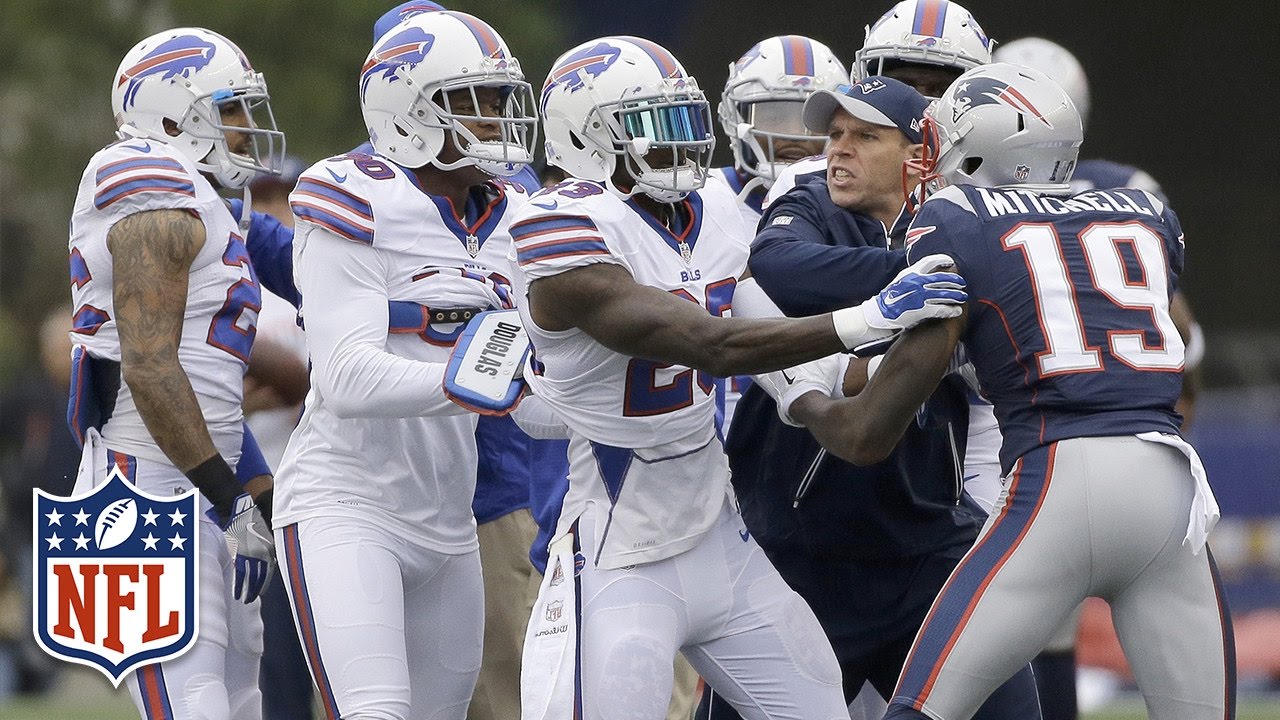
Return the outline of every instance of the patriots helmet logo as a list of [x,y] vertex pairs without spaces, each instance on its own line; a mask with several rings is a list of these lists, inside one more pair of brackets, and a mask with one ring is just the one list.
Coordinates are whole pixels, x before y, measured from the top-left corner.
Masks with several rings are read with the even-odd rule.
[[363,97],[369,83],[380,73],[382,78],[388,82],[397,81],[396,71],[402,66],[412,67],[423,61],[431,49],[435,41],[435,36],[417,27],[410,27],[383,40],[367,60],[361,70],[361,96]]
[[161,80],[171,80],[176,77],[190,78],[192,74],[208,66],[212,59],[216,49],[214,45],[194,35],[181,35],[164,42],[148,53],[135,64],[123,71],[117,81],[117,87],[129,83],[124,93],[123,106],[126,111],[135,103],[138,90],[146,78],[159,75]]
[[961,116],[977,107],[994,104],[1004,105],[1022,113],[1028,114],[1042,122],[1052,130],[1053,125],[1031,101],[1009,83],[992,78],[976,77],[959,86],[952,97],[953,122],[958,122]]
[[545,112],[546,100],[553,88],[562,86],[572,93],[584,88],[590,79],[598,77],[618,60],[622,51],[617,47],[601,42],[576,52],[567,57],[551,71],[542,93],[541,104]]

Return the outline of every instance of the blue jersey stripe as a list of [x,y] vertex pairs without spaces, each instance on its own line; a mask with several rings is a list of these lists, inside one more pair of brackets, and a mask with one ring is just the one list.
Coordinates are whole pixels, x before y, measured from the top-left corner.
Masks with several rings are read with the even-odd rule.
[[296,216],[326,228],[339,235],[351,240],[371,245],[373,241],[373,231],[355,224],[323,208],[293,200],[290,205]]
[[186,171],[181,164],[174,160],[160,157],[137,157],[116,161],[102,166],[95,175],[95,183],[100,184],[112,177],[132,170],[143,169],[170,170],[185,175]]
[[584,216],[557,215],[538,217],[511,225],[510,231],[513,238],[517,243],[536,236],[556,231],[572,229],[598,231],[597,225],[589,218]]
[[586,255],[609,254],[609,250],[601,239],[589,238],[569,238],[562,240],[549,241],[525,248],[517,248],[517,258],[520,265],[524,265],[541,260],[547,260],[570,255]]
[[373,220],[373,212],[370,204],[359,197],[343,189],[324,182],[309,178],[303,178],[298,184],[295,193],[314,196],[335,203],[368,220]]
[[94,204],[97,209],[103,209],[123,198],[142,192],[149,192],[172,193],[194,198],[195,190],[193,183],[162,176],[143,176],[119,183],[101,191],[95,196]]

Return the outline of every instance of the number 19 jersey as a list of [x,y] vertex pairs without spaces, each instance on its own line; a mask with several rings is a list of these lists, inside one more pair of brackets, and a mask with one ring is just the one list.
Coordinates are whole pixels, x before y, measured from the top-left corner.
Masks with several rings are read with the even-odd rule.
[[969,315],[964,340],[985,396],[993,403],[1003,437],[1001,464],[1006,473],[1018,457],[1037,447],[1071,437],[1130,435],[1151,431],[1177,434],[1181,419],[1173,407],[1181,391],[1184,345],[1168,313],[1168,303],[1183,265],[1183,237],[1176,215],[1151,193],[1133,189],[1094,190],[1063,198],[1016,188],[989,189],[962,185],[947,188],[926,200],[907,233],[910,261],[939,252],[953,257],[969,288]]
[[689,368],[630,357],[611,350],[578,329],[551,331],[536,326],[527,310],[528,286],[537,280],[596,263],[618,264],[640,284],[652,286],[704,307],[711,315],[729,315],[734,287],[747,261],[746,231],[733,195],[721,185],[710,186],[682,201],[687,223],[671,231],[631,200],[624,200],[592,182],[571,180],[534,196],[514,217],[511,227],[516,294],[534,351],[531,387],[570,427],[570,483],[554,536],[561,536],[591,503],[607,520],[597,524],[599,554],[590,560],[605,568],[664,559],[692,547],[715,522],[728,491],[728,467],[715,427],[714,381],[710,375]]

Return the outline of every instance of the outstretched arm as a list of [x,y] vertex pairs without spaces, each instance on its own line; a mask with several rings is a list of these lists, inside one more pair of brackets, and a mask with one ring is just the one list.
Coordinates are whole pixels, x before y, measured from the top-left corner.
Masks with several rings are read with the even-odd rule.
[[862,465],[873,464],[886,458],[897,444],[920,406],[926,401],[948,369],[950,359],[964,327],[965,316],[952,319],[925,323],[903,333],[886,355],[877,371],[861,393],[854,397],[834,400],[819,392],[810,392],[796,399],[790,406],[790,416],[809,430],[825,449],[852,463]]
[[530,312],[542,328],[560,330],[577,327],[605,346],[622,354],[701,369],[720,376],[777,370],[845,350],[835,331],[830,314],[794,320],[715,318],[700,306],[662,290],[637,283],[624,268],[611,264],[595,264],[533,281],[529,290]]

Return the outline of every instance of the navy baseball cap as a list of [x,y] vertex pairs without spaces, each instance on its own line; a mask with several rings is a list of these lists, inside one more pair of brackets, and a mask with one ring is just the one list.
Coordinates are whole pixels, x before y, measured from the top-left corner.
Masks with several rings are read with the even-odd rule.
[[870,76],[853,85],[842,84],[831,90],[817,90],[806,100],[803,110],[803,121],[808,131],[825,135],[828,131],[830,119],[838,107],[856,118],[877,125],[897,128],[914,144],[922,143],[921,120],[930,101],[912,87],[900,81],[884,76]]
[[412,16],[426,12],[441,11],[446,9],[443,5],[427,0],[412,0],[400,4],[383,14],[375,23],[373,31],[374,44],[378,42],[385,34],[402,21]]

